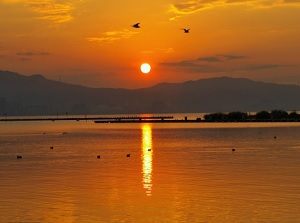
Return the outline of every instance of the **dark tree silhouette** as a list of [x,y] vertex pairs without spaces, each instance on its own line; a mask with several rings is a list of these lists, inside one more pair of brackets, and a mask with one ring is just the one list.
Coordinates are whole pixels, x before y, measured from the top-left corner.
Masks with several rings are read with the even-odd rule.
[[274,120],[280,120],[287,119],[289,115],[288,114],[286,111],[280,110],[272,110],[271,113],[271,119]]
[[269,120],[271,116],[269,112],[265,111],[261,111],[259,112],[255,115],[255,118],[258,120]]
[[216,113],[208,114],[204,115],[204,119],[207,121],[224,121],[228,119],[227,115],[224,114],[220,112]]
[[239,112],[240,111],[236,111],[234,112],[230,112],[228,115],[228,119],[231,121],[239,121],[246,120],[248,116],[247,113]]
[[289,115],[289,119],[294,120],[299,120],[300,119],[300,115],[298,114],[294,111],[295,112],[291,112]]
[[207,121],[212,122],[224,122],[231,121],[229,122],[242,121],[292,121],[296,121],[300,120],[300,115],[296,112],[292,112],[289,114],[288,112],[281,110],[274,110],[270,112],[264,111],[257,112],[255,115],[249,115],[246,113],[238,111],[231,112],[227,114],[221,113],[220,112],[216,113],[208,114],[204,115],[204,119]]

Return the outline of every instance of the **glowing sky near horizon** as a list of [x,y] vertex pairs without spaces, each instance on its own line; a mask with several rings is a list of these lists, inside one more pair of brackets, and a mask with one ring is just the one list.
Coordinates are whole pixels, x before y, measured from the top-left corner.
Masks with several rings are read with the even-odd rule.
[[[41,74],[49,79],[93,87],[106,87],[135,88],[148,87],[161,82],[181,82],[221,76],[239,77],[262,81],[289,84],[298,84],[300,77],[300,0],[158,0],[145,1],[129,0],[125,1],[81,0],[0,0],[0,70],[7,70],[26,75]],[[140,65],[144,62],[150,63],[152,69],[150,75],[143,75],[140,70]],[[137,30],[131,26],[139,21],[141,28]],[[184,33],[182,28],[190,28],[190,33]]]

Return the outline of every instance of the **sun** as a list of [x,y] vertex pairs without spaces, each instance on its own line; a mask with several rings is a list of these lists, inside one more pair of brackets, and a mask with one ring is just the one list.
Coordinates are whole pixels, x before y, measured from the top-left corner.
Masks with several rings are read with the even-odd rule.
[[150,64],[146,63],[142,63],[144,64],[141,64],[140,69],[142,73],[147,74],[151,71],[151,67]]

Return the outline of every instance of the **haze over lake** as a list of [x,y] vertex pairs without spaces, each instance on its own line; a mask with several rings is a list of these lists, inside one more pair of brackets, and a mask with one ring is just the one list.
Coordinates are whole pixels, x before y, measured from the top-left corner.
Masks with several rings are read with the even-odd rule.
[[222,112],[242,111],[247,112],[258,112],[262,110],[270,111],[276,109],[282,109],[288,111],[296,111],[300,110],[300,89],[299,85],[289,85],[265,83],[243,78],[220,77],[216,78],[200,79],[196,81],[188,81],[180,83],[162,83],[146,88],[131,89],[119,88],[90,88],[78,85],[72,85],[57,81],[49,80],[40,75],[26,76],[11,72],[0,70],[0,116],[4,114],[8,116],[37,115],[56,115],[111,114],[171,113]]

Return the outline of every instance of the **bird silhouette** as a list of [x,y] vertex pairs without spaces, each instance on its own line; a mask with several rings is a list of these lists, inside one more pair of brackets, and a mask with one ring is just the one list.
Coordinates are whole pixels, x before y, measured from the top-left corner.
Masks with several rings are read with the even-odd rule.
[[183,33],[189,33],[189,30],[191,29],[183,29],[185,28],[181,29],[185,32]]
[[132,27],[137,28],[141,28],[139,24],[141,23],[137,23],[133,25],[132,26]]

